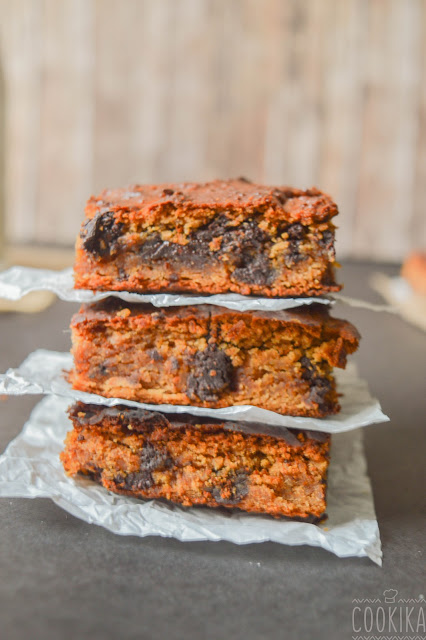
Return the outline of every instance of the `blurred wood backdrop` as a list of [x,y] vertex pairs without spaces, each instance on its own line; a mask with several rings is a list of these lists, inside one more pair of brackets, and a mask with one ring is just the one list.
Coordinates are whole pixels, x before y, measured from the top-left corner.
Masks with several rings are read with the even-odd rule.
[[398,261],[411,247],[426,245],[426,0],[0,0],[1,20],[0,35],[6,109],[6,217],[8,238],[14,242],[72,244],[81,220],[84,203],[88,195],[106,186],[118,186],[133,182],[174,181],[243,175],[266,183],[321,187],[333,195],[340,207],[339,255]]

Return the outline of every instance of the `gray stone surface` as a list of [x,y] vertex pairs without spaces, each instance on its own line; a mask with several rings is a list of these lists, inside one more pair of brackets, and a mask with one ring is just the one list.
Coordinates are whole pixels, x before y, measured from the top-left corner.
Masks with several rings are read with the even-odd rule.
[[[182,543],[170,539],[119,537],[101,528],[76,520],[48,500],[0,499],[0,638],[7,640],[24,639],[65,640],[89,636],[92,640],[116,638],[158,639],[197,638],[220,640],[227,638],[352,639],[352,599],[383,597],[384,589],[397,589],[401,598],[416,598],[426,591],[424,582],[425,478],[425,417],[426,335],[397,317],[339,306],[333,313],[354,321],[364,337],[357,358],[361,371],[391,418],[391,423],[368,427],[365,431],[366,450],[384,551],[384,562],[382,570],[367,559],[340,559],[322,550],[308,547],[290,547],[269,543],[241,547],[226,543]],[[62,350],[69,348],[68,322],[75,305],[58,302],[48,310],[36,315],[0,314],[0,371],[19,364],[36,346]],[[38,397],[6,398],[0,405],[0,451],[17,435]],[[345,294],[380,302],[368,286],[369,265],[351,264],[344,267]],[[387,273],[396,272],[396,268],[388,267]]]

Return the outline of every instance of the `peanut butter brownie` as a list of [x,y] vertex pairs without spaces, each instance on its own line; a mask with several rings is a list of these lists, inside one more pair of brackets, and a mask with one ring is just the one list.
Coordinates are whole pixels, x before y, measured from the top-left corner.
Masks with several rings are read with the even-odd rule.
[[340,290],[334,279],[334,226],[331,220],[339,211],[329,196],[315,189],[304,191],[287,187],[268,187],[252,183],[245,179],[207,182],[157,185],[135,185],[126,189],[108,190],[90,198],[86,207],[86,217],[76,244],[75,288],[139,292],[188,292],[212,294],[232,292],[265,296],[314,296]]
[[280,312],[238,312],[209,305],[178,307],[158,310],[149,305],[128,304],[113,297],[83,307],[71,320],[74,367],[69,377],[74,389],[143,402],[188,405],[216,408],[234,405],[253,405],[283,414],[320,417],[335,413],[340,410],[332,367],[345,367],[347,354],[357,350],[359,334],[349,322],[330,317],[323,305],[313,305]]
[[74,429],[68,433],[64,450],[61,457],[66,472],[71,475],[82,473],[91,477],[110,491],[139,498],[162,498],[185,506],[202,505],[217,507],[238,508],[245,511],[314,521],[322,517],[326,507],[326,481],[329,458],[330,436],[325,433],[279,430],[279,436],[245,434],[238,423],[226,423],[187,416],[166,415],[122,406],[112,408],[78,403],[70,408],[69,413]]

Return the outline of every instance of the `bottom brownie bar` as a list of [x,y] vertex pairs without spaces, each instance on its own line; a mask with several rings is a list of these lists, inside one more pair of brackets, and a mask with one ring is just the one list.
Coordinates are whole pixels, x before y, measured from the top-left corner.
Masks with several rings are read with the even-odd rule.
[[164,414],[121,406],[111,408],[77,403],[68,410],[74,429],[68,433],[61,457],[65,470],[70,475],[81,473],[90,476],[110,491],[139,498],[162,498],[185,506],[202,505],[213,507],[239,508],[244,511],[314,521],[324,516],[326,505],[326,480],[329,461],[330,436],[324,433],[279,429],[279,436],[265,434],[269,428],[262,425],[250,425],[251,433],[242,432],[238,424],[184,415]]

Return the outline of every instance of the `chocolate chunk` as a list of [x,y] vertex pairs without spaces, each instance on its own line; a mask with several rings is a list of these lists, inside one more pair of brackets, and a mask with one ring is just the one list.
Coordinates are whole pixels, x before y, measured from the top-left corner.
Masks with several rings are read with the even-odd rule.
[[159,362],[163,360],[163,358],[156,348],[155,350],[155,348],[148,350],[147,353],[149,355],[150,359],[156,362]]
[[95,464],[91,464],[86,470],[86,475],[88,475],[93,481],[100,482],[101,480],[102,474],[102,470],[99,466]]
[[209,345],[206,350],[197,352],[190,360],[189,364],[192,370],[187,381],[187,392],[190,398],[200,398],[201,400],[214,401],[218,399],[220,393],[226,389],[231,385],[233,372],[233,367],[232,362],[229,356],[215,345]]
[[255,220],[250,219],[243,222],[239,225],[227,231],[223,234],[220,252],[222,255],[226,253],[229,263],[233,265],[234,269],[231,277],[237,281],[264,286],[270,284],[275,276],[269,259],[266,254],[267,248],[270,242],[270,236],[260,228]]
[[243,469],[234,474],[230,474],[226,479],[213,487],[207,489],[211,494],[215,501],[220,504],[232,505],[237,504],[247,496],[249,491],[247,474]]
[[289,238],[291,240],[301,240],[304,238],[305,234],[305,230],[302,224],[298,223],[293,223],[288,226],[286,230]]
[[299,251],[299,241],[290,241],[288,247],[285,257],[286,266],[291,267],[303,260],[303,258]]
[[269,265],[269,260],[265,255],[260,254],[252,260],[249,260],[247,264],[234,270],[232,274],[231,278],[248,284],[253,284],[261,286],[270,285],[274,278],[274,272]]
[[303,355],[300,359],[300,363],[302,367],[302,378],[309,381],[316,375],[317,371],[317,370],[309,358]]
[[170,196],[174,194],[174,190],[169,188],[166,188],[162,190],[162,194],[166,196]]
[[330,404],[325,401],[325,397],[331,389],[331,382],[327,378],[323,377],[319,377],[314,379],[312,384],[309,396],[310,401],[318,404],[322,408],[326,405]]
[[[256,221],[252,219],[247,220],[236,226],[223,214],[214,218],[205,225],[191,233],[186,244],[180,244],[162,240],[160,234],[154,234],[146,240],[138,249],[139,256],[145,261],[153,262],[158,261],[183,262],[187,265],[194,268],[202,268],[213,261],[226,259],[227,265],[233,267],[232,277],[238,281],[262,285],[266,285],[273,281],[274,273],[269,259],[265,253],[271,241],[269,235],[260,229]],[[221,239],[214,250],[210,246],[214,239]]]
[[155,233],[151,235],[138,249],[138,252],[141,258],[147,261],[153,261],[165,259],[176,257],[178,249],[183,245],[177,245],[177,243],[171,243],[167,241],[162,241],[160,234]]
[[318,240],[318,244],[324,249],[329,250],[333,248],[334,242],[334,234],[331,230],[326,230],[322,233],[322,237]]
[[172,460],[165,449],[162,450],[155,446],[149,442],[146,442],[140,456],[141,466],[141,470],[149,472],[156,470],[170,468],[172,465]]
[[[322,237],[318,239],[318,243],[323,252],[324,252],[329,260],[335,260],[334,236],[334,232],[330,230],[326,230],[322,232]],[[331,271],[329,271],[329,279],[334,277]]]
[[151,488],[155,483],[152,472],[156,470],[170,468],[172,461],[165,450],[161,450],[147,441],[140,455],[140,471],[130,473],[125,476],[117,475],[113,480],[123,489],[133,491],[145,491]]
[[179,369],[179,362],[177,358],[173,356],[169,358],[170,366],[170,371],[173,372],[177,372]]
[[124,225],[121,223],[115,223],[114,212],[108,211],[103,213],[99,212],[91,219],[86,221],[80,234],[83,240],[82,245],[87,252],[98,258],[109,258],[117,253],[119,247],[118,240],[121,235]]
[[309,397],[309,401],[318,404],[322,409],[326,409],[330,404],[325,398],[331,389],[332,387],[331,381],[327,378],[319,374],[318,370],[308,357],[304,356],[300,360],[302,367],[302,378],[308,381],[310,385]]
[[149,431],[157,427],[167,427],[169,423],[166,417],[162,414],[141,409],[120,406],[108,408],[108,411],[113,412],[115,409],[117,420],[123,430],[141,432]]
[[[135,472],[127,474],[121,484],[125,485],[121,488],[134,491],[138,490],[142,491],[147,490],[155,484],[151,472],[147,471],[142,471],[140,472]],[[122,478],[119,475],[118,478]]]
[[306,231],[302,224],[298,223],[292,223],[285,228],[284,232],[288,234],[288,246],[285,257],[286,266],[291,267],[301,261],[305,260],[305,256],[300,251],[300,245],[306,235]]

